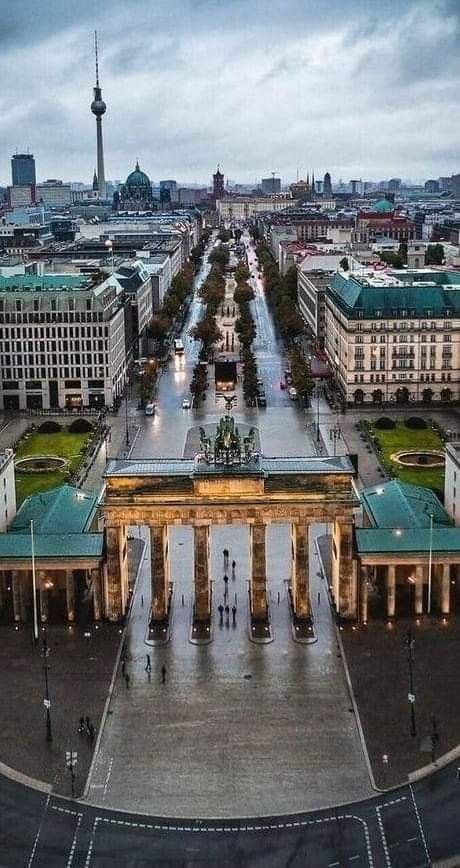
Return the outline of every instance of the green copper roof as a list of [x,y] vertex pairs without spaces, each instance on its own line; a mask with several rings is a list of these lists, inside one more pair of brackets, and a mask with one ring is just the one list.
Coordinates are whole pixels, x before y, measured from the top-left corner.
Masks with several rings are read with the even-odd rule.
[[150,180],[146,174],[140,169],[138,161],[136,162],[136,166],[134,171],[129,174],[126,180],[126,186],[131,187],[145,187],[151,189],[151,184]]
[[[383,529],[367,529],[361,528],[356,530],[356,542],[359,555],[386,553],[398,554],[409,553],[423,553],[428,554],[430,549],[430,534],[425,528]],[[434,527],[432,535],[432,551],[436,553],[445,552],[453,553],[460,552],[460,528],[454,527]]]
[[87,275],[62,273],[63,274],[27,275],[22,275],[0,276],[0,291],[28,290],[33,291],[56,290],[56,289],[71,290],[88,288],[94,282]]
[[33,520],[35,534],[82,534],[90,524],[96,508],[97,496],[94,492],[86,492],[68,485],[64,485],[39,494],[29,496],[22,504],[8,531],[15,534],[30,530],[30,521]]
[[394,204],[386,199],[381,199],[373,205],[371,210],[375,212],[382,212],[380,213],[392,212],[394,209]]
[[448,526],[452,525],[451,519],[432,490],[427,488],[403,483],[396,479],[361,490],[360,495],[365,510],[372,524],[377,528],[430,528],[430,514],[433,514],[433,521],[435,526],[443,525]]
[[[55,558],[61,560],[68,558],[101,558],[103,551],[103,533],[78,533],[50,534],[34,535],[34,553],[36,558]],[[0,535],[0,559],[31,559],[31,538],[30,533],[5,533]]]
[[[412,272],[395,272],[388,275],[388,282],[385,282],[385,275],[382,271],[378,276],[383,283],[376,285],[364,275],[343,274],[339,273],[333,275],[327,295],[352,319],[405,318],[431,319],[437,317],[460,316],[460,274],[445,272],[424,272],[416,274]],[[390,285],[395,276],[400,283],[394,285]]]

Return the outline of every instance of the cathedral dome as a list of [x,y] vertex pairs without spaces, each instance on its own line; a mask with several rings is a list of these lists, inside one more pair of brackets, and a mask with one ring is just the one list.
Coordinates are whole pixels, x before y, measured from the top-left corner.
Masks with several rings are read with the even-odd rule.
[[136,162],[135,170],[128,175],[125,186],[129,188],[132,187],[143,187],[147,188],[151,191],[151,183],[149,178],[144,172],[140,170],[139,164],[140,163]]

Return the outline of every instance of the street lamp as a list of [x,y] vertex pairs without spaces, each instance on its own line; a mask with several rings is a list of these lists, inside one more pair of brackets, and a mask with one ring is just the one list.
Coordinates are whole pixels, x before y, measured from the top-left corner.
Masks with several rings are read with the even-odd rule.
[[109,239],[108,238],[105,242],[105,247],[106,245],[108,251],[111,255],[111,274],[113,277],[114,271],[114,262],[113,245],[113,241]]
[[128,399],[129,381],[128,377],[126,381],[125,398],[125,421],[126,443],[127,448],[130,444],[129,434],[128,411]]
[[38,624],[37,601],[36,573],[35,566],[34,534],[33,525],[33,519],[30,522],[31,550],[32,572],[33,607],[33,633],[35,642],[38,642]]
[[430,614],[431,612],[432,582],[432,560],[433,538],[433,521],[434,517],[433,513],[430,513],[430,525],[429,548],[429,553],[428,576],[428,592],[427,609],[427,613]]
[[319,423],[320,417],[320,389],[319,385],[317,385],[316,389],[317,409],[316,433],[316,437],[318,444],[320,441],[320,427]]
[[415,641],[412,636],[411,628],[409,628],[407,632],[406,646],[408,654],[409,674],[409,687],[408,700],[410,705],[411,715],[411,722],[410,733],[412,737],[416,737],[415,704],[415,698],[413,676],[413,662],[414,664],[413,650]]
[[48,648],[46,629],[43,638],[42,652],[45,688],[45,696],[43,702],[45,708],[46,720],[46,740],[51,743],[52,740],[52,734],[50,710],[51,705],[49,695],[48,666],[49,646]]
[[330,436],[330,440],[333,440],[334,446],[334,456],[336,456],[337,439],[338,440],[342,439],[341,438],[341,431],[340,427],[337,422],[332,429],[331,427],[329,432]]

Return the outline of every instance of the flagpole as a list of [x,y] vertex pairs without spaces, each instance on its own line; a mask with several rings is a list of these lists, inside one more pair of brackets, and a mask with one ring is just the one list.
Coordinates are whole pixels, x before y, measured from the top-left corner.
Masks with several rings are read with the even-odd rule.
[[33,613],[34,633],[34,637],[35,641],[38,641],[38,626],[37,605],[36,582],[35,559],[34,543],[33,520],[31,520],[30,523],[31,547],[32,573],[33,601]]

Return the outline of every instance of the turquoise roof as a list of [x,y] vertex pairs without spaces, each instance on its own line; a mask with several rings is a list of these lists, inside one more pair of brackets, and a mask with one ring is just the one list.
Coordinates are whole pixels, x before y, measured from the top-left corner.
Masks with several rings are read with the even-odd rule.
[[33,291],[56,290],[56,289],[67,290],[83,289],[88,288],[93,284],[92,278],[82,274],[75,274],[64,273],[60,274],[30,275],[22,275],[0,276],[0,291],[28,290]]
[[[356,530],[356,538],[357,550],[360,555],[386,553],[398,554],[407,553],[423,553],[428,554],[430,549],[430,533],[424,528],[404,528],[397,533],[397,529],[367,529],[361,528]],[[432,552],[437,553],[443,552],[456,553],[460,552],[460,527],[434,527],[432,535]]]
[[[34,536],[34,553],[36,558],[55,558],[61,561],[67,558],[101,558],[103,553],[103,533],[65,533],[63,534],[39,534]],[[31,559],[31,534],[17,533],[2,533],[0,537],[0,559]]]
[[64,485],[42,493],[29,496],[22,504],[9,529],[9,533],[23,533],[30,528],[30,520],[34,521],[34,533],[39,534],[81,534],[89,527],[97,505],[97,495],[93,492],[83,491],[68,485]]
[[375,212],[382,212],[380,213],[392,212],[394,209],[394,204],[386,199],[381,199],[373,205],[371,210]]
[[126,180],[126,186],[131,187],[146,187],[151,189],[151,184],[150,180],[146,174],[140,170],[139,164],[140,163],[136,162],[136,166],[134,171],[129,174]]
[[430,528],[430,514],[433,514],[433,522],[435,526],[451,526],[452,522],[449,516],[432,490],[430,489],[401,482],[397,479],[361,490],[360,495],[365,510],[372,524],[377,528]]
[[[346,313],[347,317],[359,319],[394,318],[416,318],[429,319],[435,317],[460,316],[460,274],[453,272],[391,272],[389,282],[376,285],[368,281],[365,276],[339,273],[333,275],[328,292],[334,303]],[[394,277],[398,278],[399,284],[389,285]],[[385,281],[385,274],[381,271],[380,280]]]

